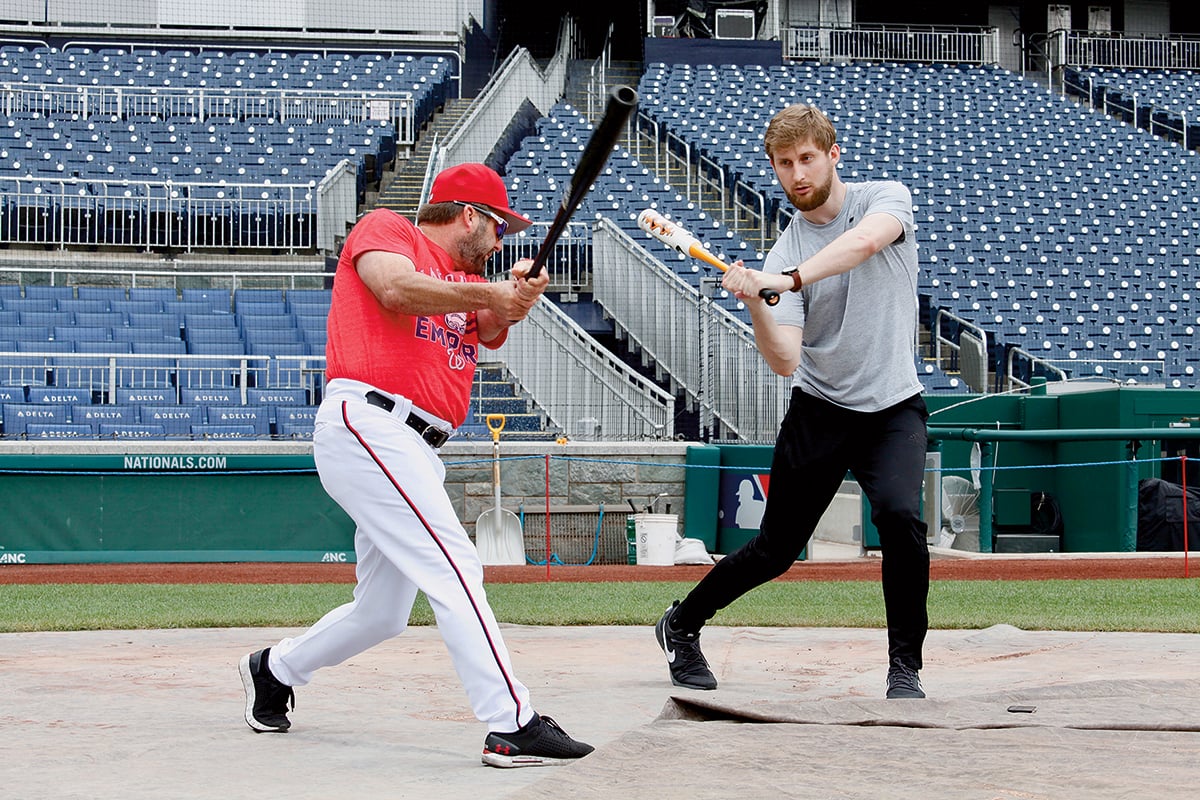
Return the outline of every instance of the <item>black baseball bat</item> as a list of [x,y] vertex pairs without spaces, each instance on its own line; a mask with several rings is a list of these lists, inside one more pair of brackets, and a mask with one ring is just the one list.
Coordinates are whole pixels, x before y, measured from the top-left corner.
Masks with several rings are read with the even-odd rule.
[[538,276],[572,215],[577,209],[593,183],[603,170],[628,118],[638,102],[637,92],[630,86],[618,85],[611,90],[606,108],[599,123],[593,132],[575,168],[569,188],[562,201],[548,232],[541,244],[528,273],[529,279]]

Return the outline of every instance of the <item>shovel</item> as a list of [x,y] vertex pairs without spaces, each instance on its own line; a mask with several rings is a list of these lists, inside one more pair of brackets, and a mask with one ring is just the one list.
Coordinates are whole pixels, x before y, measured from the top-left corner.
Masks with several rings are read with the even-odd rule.
[[525,564],[523,532],[519,520],[513,512],[502,509],[500,487],[499,436],[504,427],[506,417],[502,414],[488,414],[485,421],[493,439],[493,458],[494,508],[483,511],[476,521],[476,546],[481,562],[486,565]]

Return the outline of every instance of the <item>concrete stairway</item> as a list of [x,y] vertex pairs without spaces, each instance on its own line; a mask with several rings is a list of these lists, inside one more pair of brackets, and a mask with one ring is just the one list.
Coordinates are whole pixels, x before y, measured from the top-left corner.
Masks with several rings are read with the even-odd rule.
[[420,132],[411,157],[399,163],[393,181],[380,193],[375,205],[391,209],[410,218],[415,218],[430,153],[434,139],[441,141],[467,110],[472,102],[472,98],[449,99],[444,106]]

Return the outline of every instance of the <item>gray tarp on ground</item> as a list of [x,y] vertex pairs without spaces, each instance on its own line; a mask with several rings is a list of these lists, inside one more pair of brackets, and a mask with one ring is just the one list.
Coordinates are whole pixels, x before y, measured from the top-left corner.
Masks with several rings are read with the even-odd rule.
[[[670,698],[656,722],[620,737],[597,757],[534,787],[525,797],[612,798],[626,788],[646,798],[915,798],[1184,798],[1200,794],[1200,706],[1194,682],[1142,680],[1090,682],[939,701],[838,700],[790,702],[733,692],[717,696],[695,693]],[[1032,714],[1007,711],[1013,705],[1036,707]]]
[[[518,673],[531,687],[536,707],[597,747],[596,753],[569,767],[502,771],[479,765],[484,727],[472,717],[437,630],[420,627],[319,674],[298,696],[290,734],[254,734],[244,725],[237,659],[297,629],[229,629],[0,634],[0,798],[172,800],[280,797],[289,800],[396,798],[471,800],[550,798],[684,799],[837,798],[940,800],[1084,800],[1116,798],[1163,800],[1200,796],[1200,722],[1195,679],[1200,666],[1200,635],[1034,632],[999,626],[980,631],[931,631],[925,650],[927,701],[884,701],[886,635],[882,630],[706,627],[703,644],[722,685],[716,692],[693,692],[671,687],[650,627],[504,627]],[[1031,716],[1004,711],[1012,702],[1038,706]]]

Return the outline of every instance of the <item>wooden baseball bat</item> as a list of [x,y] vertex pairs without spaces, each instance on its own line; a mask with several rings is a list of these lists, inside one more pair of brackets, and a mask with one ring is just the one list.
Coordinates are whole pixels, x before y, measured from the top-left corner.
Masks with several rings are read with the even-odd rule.
[[574,170],[569,188],[563,199],[547,234],[541,244],[528,273],[528,278],[535,278],[539,274],[572,215],[577,209],[593,183],[603,170],[612,151],[620,137],[625,124],[638,101],[638,94],[631,86],[617,85],[610,92],[608,103],[600,120],[593,132]]
[[[639,227],[661,242],[683,254],[696,258],[715,267],[724,273],[729,267],[709,251],[692,235],[684,229],[652,209],[647,208],[640,213],[638,219]],[[758,295],[769,305],[776,305],[779,301],[779,293],[771,289],[763,288]]]

